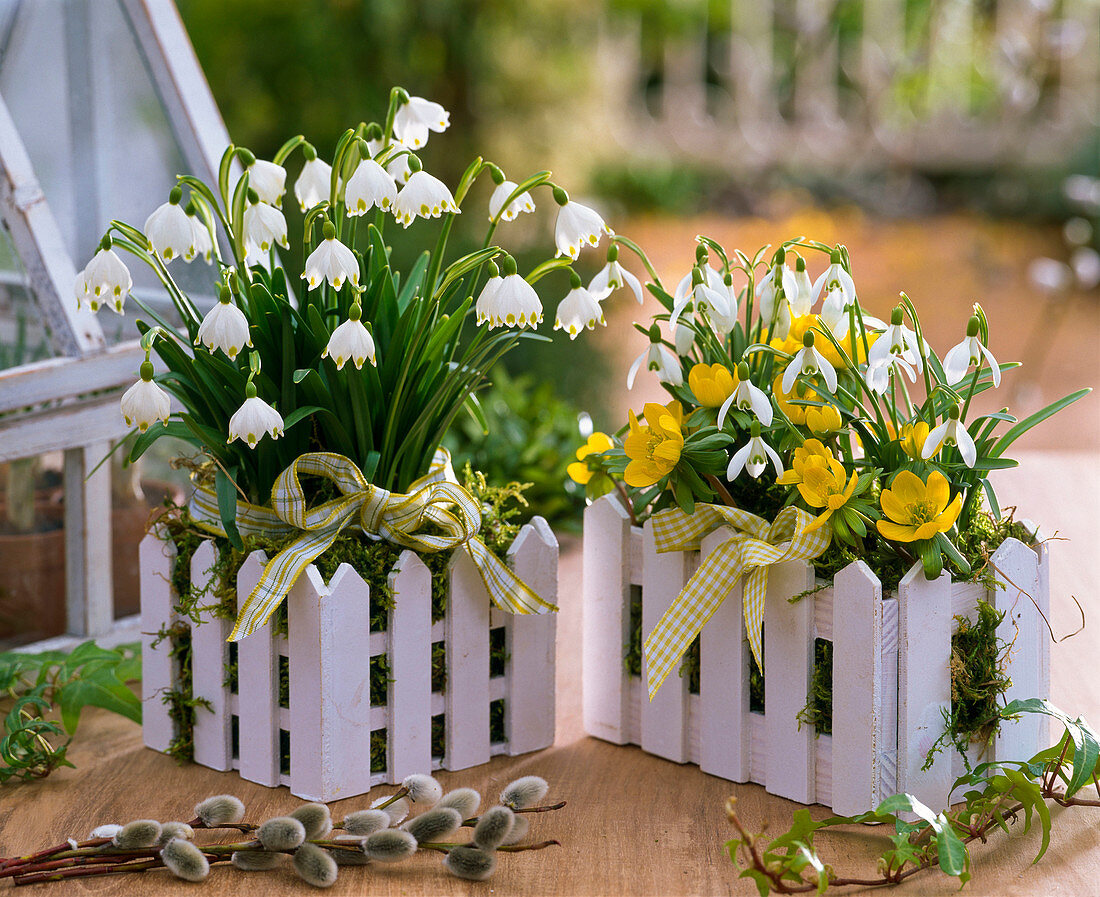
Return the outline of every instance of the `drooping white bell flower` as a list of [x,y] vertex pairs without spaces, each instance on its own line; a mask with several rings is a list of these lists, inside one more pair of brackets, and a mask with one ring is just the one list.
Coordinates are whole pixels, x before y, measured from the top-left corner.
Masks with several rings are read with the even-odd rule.
[[228,429],[228,443],[241,438],[253,450],[265,434],[274,439],[280,438],[284,429],[283,417],[270,405],[257,396],[255,386],[250,379],[246,386],[246,398],[243,404],[230,418]]
[[694,344],[696,336],[696,331],[690,324],[686,324],[684,320],[679,320],[674,327],[673,340],[677,355],[684,356],[689,354]]
[[756,285],[755,294],[759,301],[759,309],[761,320],[770,325],[773,318],[776,314],[776,297],[780,287],[788,302],[797,295],[798,287],[794,272],[786,265],[786,252],[781,248],[776,254],[772,265],[764,276]]
[[190,210],[189,215],[192,224],[195,258],[200,258],[208,264],[212,264],[214,246],[212,234],[204,219]]
[[795,292],[787,296],[791,306],[791,313],[798,318],[809,314],[813,304],[813,287],[807,271],[805,259],[799,256],[796,261],[796,268],[794,274]]
[[916,382],[916,369],[902,353],[889,353],[874,363],[869,364],[866,373],[867,383],[871,390],[879,395],[884,395],[889,385],[890,372],[895,369],[905,373],[911,382]]
[[720,407],[717,419],[717,426],[722,429],[727,414],[731,407],[735,407],[739,410],[752,413],[763,426],[770,426],[773,418],[773,408],[770,400],[765,393],[751,382],[749,367],[746,362],[740,362],[737,371],[738,383],[734,390],[726,399]]
[[345,193],[345,203],[348,216],[362,216],[375,207],[387,211],[393,206],[397,197],[397,188],[393,177],[378,163],[372,159],[364,159],[358,165],[347,183]]
[[204,316],[196,336],[196,343],[204,346],[211,351],[220,350],[232,360],[246,347],[252,347],[249,322],[244,312],[232,302],[230,290],[226,287],[222,287],[218,303]]
[[490,329],[500,326],[515,327],[534,327],[543,320],[543,311],[541,301],[533,287],[517,272],[515,261],[510,256],[505,258],[503,268],[503,275],[487,302],[489,315],[488,320]]
[[406,228],[418,217],[427,218],[439,217],[445,212],[458,214],[460,211],[450,191],[443,182],[422,170],[412,172],[407,182],[398,194],[394,206],[394,217]]
[[814,334],[812,330],[807,330],[803,337],[803,348],[797,352],[786,368],[781,385],[784,393],[791,394],[796,378],[799,374],[809,375],[820,373],[824,379],[827,387],[831,393],[835,393],[837,385],[837,376],[834,368],[830,362],[822,356],[814,346]]
[[961,342],[948,351],[943,360],[943,369],[948,384],[955,384],[963,379],[971,366],[980,368],[983,358],[989,363],[995,388],[1000,386],[1001,374],[998,362],[990,351],[979,339],[980,322],[977,316],[971,316],[968,322],[966,336]]
[[105,238],[99,249],[81,272],[77,276],[75,283],[75,291],[78,307],[85,300],[93,312],[97,312],[101,304],[106,303],[117,313],[122,314],[125,300],[132,290],[132,280],[129,270],[112,248],[109,238]]
[[783,466],[778,454],[760,437],[761,427],[760,422],[754,421],[751,426],[749,441],[731,457],[726,473],[726,479],[732,482],[744,469],[755,479],[766,469],[769,458],[775,469],[777,477],[782,476],[783,472]]
[[502,210],[503,204],[518,187],[516,183],[509,180],[504,180],[495,188],[488,205],[490,223],[498,217],[504,221],[512,221],[522,213],[535,211],[535,204],[533,199],[528,191],[523,191]]
[[595,210],[569,199],[565,191],[555,187],[554,195],[559,207],[555,225],[555,242],[558,256],[565,256],[575,260],[579,255],[581,248],[586,244],[594,247],[598,245],[603,233],[610,231],[603,219]]
[[886,363],[891,355],[898,355],[919,374],[923,371],[923,366],[920,342],[915,331],[903,325],[903,309],[899,306],[892,311],[891,322],[871,348],[868,354],[868,366],[873,367]]
[[303,213],[329,198],[331,189],[332,167],[316,155],[316,151],[310,144],[305,144],[306,160],[295,183],[294,192]]
[[[394,149],[386,156],[393,157],[384,163],[386,171],[394,180],[396,184],[406,184],[412,172],[410,157],[406,152],[398,156],[392,156],[396,152],[404,148],[400,141],[389,145]],[[385,146],[380,139],[368,139],[367,144],[370,155],[377,161]]]
[[594,329],[597,323],[606,327],[606,322],[599,301],[586,289],[582,285],[579,277],[574,273],[570,293],[559,303],[554,326],[555,330],[565,330],[573,340],[585,329]]
[[322,357],[331,357],[335,363],[337,370],[341,369],[350,358],[356,369],[361,369],[365,360],[369,360],[371,364],[377,366],[375,343],[370,333],[361,320],[361,308],[358,302],[352,304],[349,314],[349,319],[336,327],[322,353]]
[[278,209],[260,201],[255,193],[250,189],[249,194],[250,203],[244,214],[244,227],[246,244],[262,253],[268,253],[276,244],[288,249],[287,224],[283,213]]
[[687,294],[691,292],[695,284],[695,272],[697,268],[703,271],[705,282],[712,289],[719,290],[723,288],[725,284],[722,274],[711,266],[700,263],[683,277],[678,283],[673,294],[674,302],[678,302]]
[[285,192],[286,170],[281,166],[266,160],[256,159],[247,166],[249,188],[256,191],[260,201],[274,207],[280,206],[282,198]]
[[168,202],[161,205],[146,219],[144,232],[156,254],[167,263],[178,256],[189,262],[195,257],[195,237],[191,219],[179,204],[183,192],[178,186],[171,190]]
[[851,276],[843,267],[839,250],[834,250],[831,254],[830,265],[814,282],[812,290],[812,299],[815,303],[824,289],[826,293],[838,288],[842,295],[837,300],[845,309],[856,300],[856,290],[854,282]]
[[694,284],[693,288],[674,304],[669,321],[670,326],[674,328],[677,321],[690,301],[694,303],[694,311],[697,316],[715,311],[724,319],[730,315],[729,294],[723,283],[719,289],[715,289],[704,282],[702,273],[697,269],[693,276]]
[[476,323],[480,325],[489,322],[495,322],[498,318],[495,295],[503,280],[494,264],[490,261],[489,266],[490,276],[478,297],[475,307]]
[[640,305],[644,302],[643,291],[639,279],[620,264],[618,260],[618,249],[613,245],[608,254],[608,262],[592,279],[588,287],[589,292],[596,298],[601,301],[609,296],[612,292],[625,286],[630,288]]
[[922,451],[922,458],[926,460],[930,458],[938,452],[945,446],[957,446],[962,457],[967,466],[973,468],[977,455],[975,443],[965,427],[959,419],[960,413],[958,405],[954,405],[949,411],[948,419],[931,431],[926,438]]
[[166,427],[170,413],[170,397],[162,388],[153,381],[153,365],[147,360],[140,365],[140,379],[125,392],[120,402],[120,408],[127,426],[136,426],[143,434],[155,421],[160,420]]
[[651,342],[649,347],[634,360],[628,372],[627,384],[628,389],[632,389],[638,372],[644,362],[647,369],[656,372],[659,380],[663,383],[679,386],[683,384],[683,373],[679,358],[670,350],[660,342],[659,331],[651,333]]
[[419,97],[409,97],[408,101],[399,107],[394,117],[393,130],[395,139],[413,149],[419,149],[425,145],[429,137],[429,132],[443,133],[449,125],[449,114],[442,105]]
[[323,228],[323,239],[306,260],[302,277],[306,279],[309,290],[315,289],[327,280],[333,289],[340,290],[346,281],[358,288],[360,274],[358,261],[351,250],[335,238],[335,228],[329,221],[325,221]]

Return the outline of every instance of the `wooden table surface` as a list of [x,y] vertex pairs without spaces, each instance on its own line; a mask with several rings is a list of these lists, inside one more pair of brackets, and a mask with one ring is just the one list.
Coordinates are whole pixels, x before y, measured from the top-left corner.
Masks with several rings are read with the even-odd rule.
[[[731,784],[684,766],[585,737],[581,722],[579,544],[565,544],[561,568],[557,688],[557,739],[553,748],[520,758],[498,758],[483,767],[438,775],[446,788],[468,784],[493,798],[509,780],[524,774],[540,774],[551,783],[550,797],[569,800],[566,810],[534,818],[532,836],[560,839],[562,847],[501,857],[496,875],[486,883],[462,882],[442,871],[439,855],[418,856],[401,864],[344,869],[332,892],[342,894],[699,894],[756,893],[750,881],[738,880],[722,846],[731,833],[722,808],[726,797],[735,793],[743,820],[755,830],[770,822],[773,833],[785,830],[796,804],[768,795],[760,786]],[[0,855],[19,853],[87,834],[95,824],[140,818],[187,819],[195,802],[210,794],[233,791],[246,801],[250,821],[288,812],[299,803],[285,788],[272,790],[197,766],[184,766],[142,747],[139,728],[117,716],[88,711],[70,755],[77,766],[40,782],[0,787]],[[1095,672],[1100,650],[1096,564],[1100,499],[1100,455],[1095,451],[1021,453],[1022,469],[1001,474],[1003,505],[1013,504],[1067,540],[1052,543],[1052,623],[1059,636],[1076,628],[1079,615],[1069,595],[1075,595],[1091,616],[1086,631],[1053,647],[1053,702],[1100,725],[1100,679]],[[1054,828],[1050,851],[1039,865],[1030,864],[1039,844],[1037,833],[994,834],[987,845],[975,845],[971,894],[1100,894],[1100,810],[1086,809],[1053,812]],[[39,893],[153,894],[190,892],[196,887],[159,872],[36,886]],[[307,886],[289,870],[250,874],[219,866],[201,888],[205,894],[235,894],[254,887],[266,894],[301,893]],[[881,838],[870,828],[824,840],[826,857],[841,874],[873,874],[873,858]],[[953,894],[957,884],[935,871],[912,878],[898,889],[905,894]],[[333,804],[333,816],[369,805],[366,797]]]

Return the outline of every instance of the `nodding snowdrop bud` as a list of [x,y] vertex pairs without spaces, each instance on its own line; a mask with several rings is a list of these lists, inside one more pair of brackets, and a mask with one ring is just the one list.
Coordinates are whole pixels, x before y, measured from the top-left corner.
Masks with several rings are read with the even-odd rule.
[[347,815],[343,822],[343,827],[346,832],[351,835],[365,836],[390,826],[391,822],[390,817],[385,810],[369,809],[354,812]]
[[513,811],[506,806],[496,806],[483,813],[474,828],[473,842],[477,846],[488,851],[496,850],[507,838],[512,828],[514,817]]
[[372,803],[372,809],[380,809],[388,815],[391,825],[395,826],[401,823],[409,815],[409,802],[403,797],[383,807],[379,806],[390,798],[381,798]]
[[235,824],[243,819],[245,812],[245,807],[242,801],[233,795],[224,794],[210,797],[199,803],[194,809],[195,815],[204,827],[213,828],[228,824]]
[[417,849],[417,840],[407,831],[396,829],[386,829],[374,833],[366,838],[363,843],[364,854],[370,859],[381,862],[396,862],[404,859],[414,854]]
[[413,774],[405,778],[401,784],[408,790],[408,799],[415,803],[428,803],[433,804],[441,798],[443,793],[442,785],[433,777],[425,774]]
[[194,836],[194,831],[192,827],[186,823],[175,821],[171,821],[162,824],[160,836],[157,843],[163,846],[167,844],[173,839],[192,840]]
[[405,823],[402,828],[407,831],[419,842],[433,842],[441,840],[452,834],[462,826],[463,818],[456,809],[449,807],[435,807]]
[[326,837],[333,829],[329,808],[324,804],[318,803],[309,803],[299,806],[289,815],[301,822],[305,830],[305,840],[314,840]]
[[514,810],[532,806],[542,799],[548,791],[549,785],[543,778],[536,776],[526,776],[518,779],[509,784],[501,793],[500,800],[503,805]]
[[528,835],[530,827],[530,823],[527,815],[518,814],[514,814],[514,816],[512,828],[504,842],[507,846],[519,843]]
[[122,826],[117,824],[103,824],[94,828],[88,836],[93,839],[104,838],[112,839],[122,830]]
[[275,817],[264,822],[259,828],[256,833],[257,838],[266,849],[274,851],[282,851],[295,849],[305,841],[306,832],[302,822],[292,817]]
[[458,811],[464,820],[475,815],[481,802],[481,795],[473,789],[464,787],[453,790],[446,794],[437,802],[436,807],[450,807]]
[[176,838],[168,842],[160,852],[160,857],[166,867],[178,878],[189,881],[195,882],[204,880],[208,876],[210,869],[209,863],[203,852],[190,841]]
[[496,861],[494,854],[486,852],[476,847],[460,846],[451,849],[444,858],[443,863],[445,869],[457,877],[468,880],[481,881],[490,877],[495,869]]
[[135,820],[123,826],[112,838],[112,845],[124,849],[138,849],[151,847],[155,845],[160,835],[161,829],[160,823],[154,820]]
[[296,873],[306,882],[312,886],[320,888],[328,888],[336,882],[338,874],[337,863],[330,853],[317,845],[309,843],[304,843],[295,852],[293,856],[293,865]]
[[234,852],[231,857],[231,864],[242,871],[266,871],[276,868],[282,861],[282,854],[263,850],[244,850]]

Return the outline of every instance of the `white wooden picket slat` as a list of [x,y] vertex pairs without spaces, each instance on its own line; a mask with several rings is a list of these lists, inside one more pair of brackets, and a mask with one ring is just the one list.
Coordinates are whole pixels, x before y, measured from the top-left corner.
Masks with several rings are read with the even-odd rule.
[[450,592],[446,614],[447,676],[445,702],[447,708],[444,765],[448,770],[464,769],[488,761],[490,754],[489,719],[489,648],[490,598],[474,564],[466,551],[454,551],[450,564]]
[[618,744],[628,743],[624,729],[627,715],[626,674],[623,662],[623,647],[629,636],[630,566],[630,521],[625,509],[616,501],[606,497],[590,505],[584,513],[582,656],[583,678],[593,686],[584,690],[583,713],[585,730],[591,735]]
[[[687,704],[689,681],[677,668],[670,672],[653,699],[643,701],[641,717],[641,746],[645,751],[678,763],[686,762],[688,758]],[[647,521],[643,531],[644,547],[642,609],[642,643],[655,628],[660,618],[679,594],[687,580],[688,552],[656,552],[651,521]],[[643,689],[648,681],[648,665],[643,655],[642,675]]]
[[[205,699],[207,705],[196,707],[193,733],[195,762],[213,769],[224,771],[232,769],[231,732],[231,716],[228,705],[229,691],[225,684],[227,656],[226,639],[229,633],[229,621],[211,614],[200,623],[192,626],[192,656],[198,661],[192,664],[192,693]],[[203,603],[212,603],[217,574],[214,570],[216,554],[212,541],[203,541],[191,558],[191,585],[203,599]]]
[[393,596],[393,606],[389,615],[388,631],[390,635],[390,679],[387,701],[390,719],[387,735],[387,772],[389,783],[399,783],[408,775],[431,768],[431,574],[423,562],[413,551],[403,551],[389,576]]
[[[749,650],[743,620],[743,583],[738,583],[728,594],[700,635],[700,731],[699,765],[704,772],[738,782],[748,781],[750,777],[750,740],[747,728],[749,713]],[[722,527],[702,539],[700,555],[704,558],[735,533],[730,527]]]
[[173,606],[176,597],[171,586],[171,573],[176,554],[175,545],[158,529],[154,529],[143,538],[139,546],[142,644],[142,704],[143,740],[147,747],[160,751],[166,751],[176,734],[167,705],[163,702],[164,695],[175,687],[179,670],[171,655],[171,642],[169,638],[158,638],[158,632],[171,627],[175,621]]
[[[273,626],[270,620],[249,637],[237,642],[238,674],[238,739],[239,769],[242,778],[270,787],[280,784],[279,721],[279,673],[280,651],[273,634]],[[254,551],[246,558],[237,575],[238,610],[242,608],[258,582],[267,558],[263,551]]]
[[[553,743],[555,734],[555,657],[557,614],[504,615],[508,659],[506,665],[505,726],[509,754],[516,755],[548,747]],[[509,550],[512,566],[518,576],[546,601],[556,604],[558,600],[557,571],[559,549],[557,540],[546,520],[537,516],[521,529]]]

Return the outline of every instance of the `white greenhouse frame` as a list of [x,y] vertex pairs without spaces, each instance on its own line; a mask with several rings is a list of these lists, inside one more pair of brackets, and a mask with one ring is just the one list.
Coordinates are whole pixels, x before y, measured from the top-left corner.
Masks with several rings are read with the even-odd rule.
[[[76,270],[4,98],[0,95],[0,215],[26,271],[29,289],[48,329],[53,349],[60,357],[0,371],[0,462],[63,450],[67,635],[47,642],[54,648],[88,637],[135,632],[139,617],[113,620],[113,583],[111,557],[111,464],[95,469],[115,441],[129,432],[117,407],[120,394],[133,380],[144,355],[136,340],[108,348],[98,320],[88,309],[76,310],[73,292]],[[173,0],[116,0],[131,29],[188,170],[209,182],[216,181],[219,160],[230,139]],[[91,0],[71,0],[64,5],[66,51],[75,72],[88,67]],[[71,112],[86,119],[95,114],[89,96],[76,95],[89,84],[88,78],[72,78]],[[74,140],[72,165],[79,171],[78,158],[87,149]],[[77,216],[92,220],[97,210],[77,207]],[[90,120],[79,130],[91,134]]]

